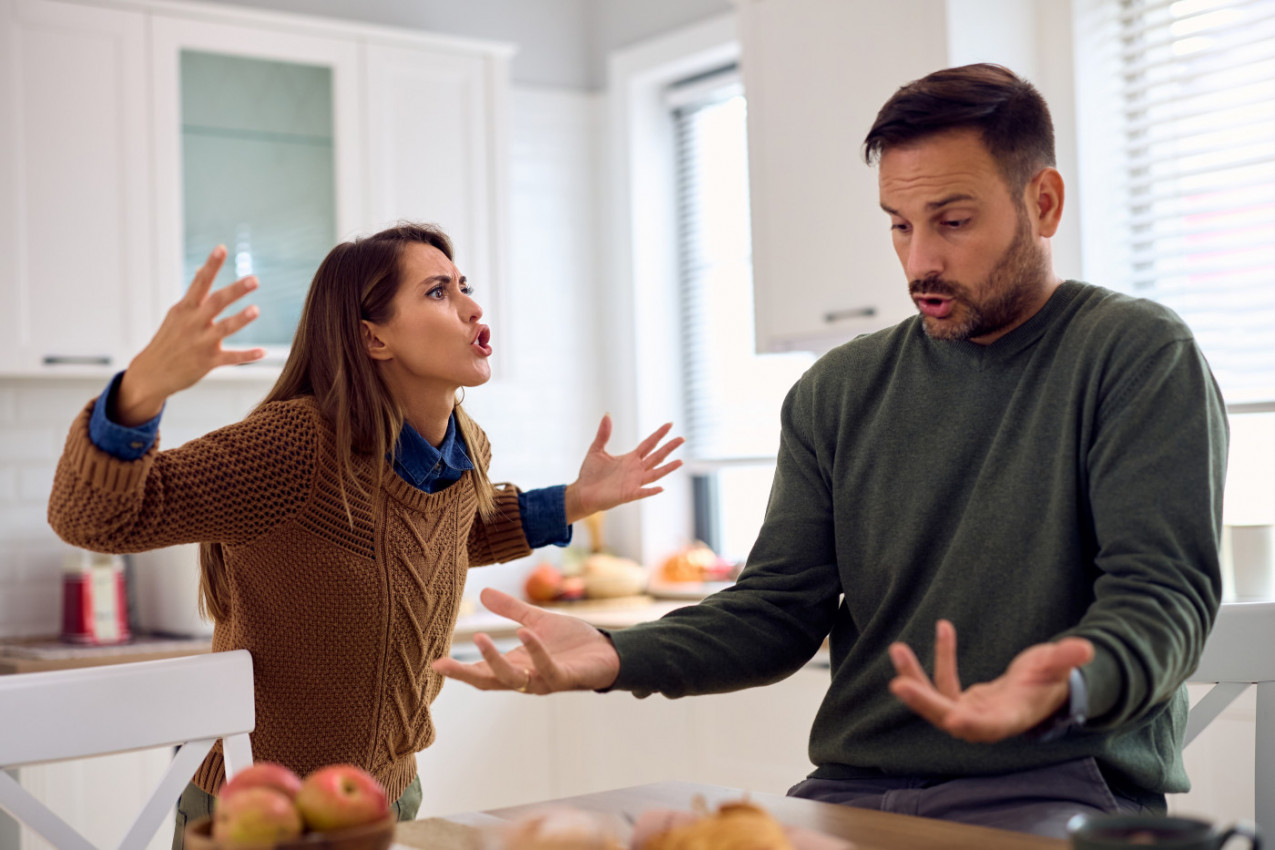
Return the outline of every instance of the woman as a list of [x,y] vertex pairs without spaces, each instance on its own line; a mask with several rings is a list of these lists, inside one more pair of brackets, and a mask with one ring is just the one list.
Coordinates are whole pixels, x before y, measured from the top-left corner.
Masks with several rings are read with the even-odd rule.
[[[488,482],[489,445],[485,435],[456,402],[457,391],[489,380],[490,334],[444,233],[430,226],[404,225],[334,247],[314,276],[287,362],[273,389],[246,419],[174,449],[159,452],[154,444],[164,401],[217,367],[260,359],[263,350],[224,351],[222,341],[257,317],[254,305],[218,321],[220,312],[257,286],[251,276],[211,292],[226,251],[218,246],[142,353],[75,420],[57,470],[49,510],[50,522],[64,541],[96,551],[129,552],[201,541],[201,608],[214,619],[213,651],[247,648],[253,654],[257,720],[252,742],[255,760],[280,762],[302,775],[321,765],[345,761],[363,766],[383,783],[400,819],[412,819],[420,800],[415,754],[435,738],[428,708],[443,682],[430,663],[447,654],[468,566],[520,558],[540,544],[570,540],[569,524],[591,513],[661,492],[651,484],[681,464],[664,460],[683,440],[661,442],[671,426],[665,424],[627,455],[614,457],[603,451],[612,426],[605,416],[574,484],[524,493]],[[204,815],[225,777],[219,743],[200,768],[178,806],[177,845],[186,819]]]

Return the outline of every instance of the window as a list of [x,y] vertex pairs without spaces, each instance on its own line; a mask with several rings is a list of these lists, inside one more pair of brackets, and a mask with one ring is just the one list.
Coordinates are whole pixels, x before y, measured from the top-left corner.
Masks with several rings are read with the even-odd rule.
[[746,104],[737,73],[734,69],[695,77],[670,88],[667,100],[674,124],[682,362],[687,466],[693,476],[696,534],[728,560],[743,561],[756,537],[764,514],[779,440],[779,413],[784,395],[814,359],[808,352],[757,355],[755,347],[746,133]]
[[1077,24],[1080,118],[1091,126],[1081,139],[1087,214],[1097,224],[1086,228],[1086,267],[1092,281],[1155,299],[1174,309],[1192,328],[1233,410],[1275,407],[1275,0],[1080,0]]

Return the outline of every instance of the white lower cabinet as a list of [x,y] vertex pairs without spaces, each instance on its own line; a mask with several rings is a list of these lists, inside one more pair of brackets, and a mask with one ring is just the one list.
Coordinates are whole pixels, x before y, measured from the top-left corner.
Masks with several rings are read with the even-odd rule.
[[434,705],[438,736],[434,745],[417,756],[424,789],[419,818],[507,806],[664,780],[701,782],[781,794],[813,769],[806,756],[808,732],[828,681],[828,669],[811,666],[774,685],[730,694],[668,700],[656,695],[640,701],[628,693],[567,693],[544,697],[482,692],[449,682]]

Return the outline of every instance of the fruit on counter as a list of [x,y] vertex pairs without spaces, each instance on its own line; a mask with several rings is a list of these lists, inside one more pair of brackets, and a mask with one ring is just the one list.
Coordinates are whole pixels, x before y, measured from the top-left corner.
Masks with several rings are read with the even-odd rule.
[[320,832],[347,828],[386,819],[390,814],[389,800],[381,783],[368,772],[353,764],[335,764],[319,768],[305,777],[296,797],[296,806],[309,829]]
[[500,830],[500,847],[504,850],[623,850],[614,825],[609,825],[602,817],[584,810],[562,806],[551,806],[534,812],[511,823]]
[[282,793],[290,799],[294,799],[302,784],[302,780],[295,772],[283,765],[276,763],[263,761],[254,763],[236,773],[221,789],[220,796],[228,796],[238,791],[254,787],[263,787],[272,788]]
[[540,563],[528,576],[524,585],[524,592],[527,599],[534,603],[541,603],[553,601],[562,593],[564,580],[562,573],[550,563]]
[[[722,803],[716,813],[686,823],[682,823],[648,837],[635,834],[635,845],[644,850],[700,850],[704,848],[747,848],[751,850],[794,850],[785,832],[783,826],[762,808],[746,801]],[[643,824],[640,820],[635,833],[641,833]]]
[[294,802],[284,793],[269,786],[244,787],[232,793],[219,795],[215,804],[211,837],[229,847],[248,845],[267,845],[297,838],[304,831],[302,818]]
[[668,582],[699,582],[721,580],[729,576],[733,568],[731,564],[720,557],[708,546],[699,540],[678,551],[665,560],[659,571],[659,578]]
[[590,599],[623,597],[641,593],[646,585],[646,572],[641,566],[632,560],[611,555],[597,553],[591,555],[583,562],[581,571],[584,587],[584,595]]
[[585,583],[583,577],[578,575],[564,577],[562,584],[562,589],[558,598],[563,601],[575,601],[584,598],[585,594]]

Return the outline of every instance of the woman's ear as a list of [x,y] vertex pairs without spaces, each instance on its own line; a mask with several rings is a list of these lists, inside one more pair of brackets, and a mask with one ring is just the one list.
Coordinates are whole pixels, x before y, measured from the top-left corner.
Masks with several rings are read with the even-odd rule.
[[377,333],[375,326],[367,320],[360,320],[361,332],[365,349],[373,360],[388,360],[392,358],[388,347]]

